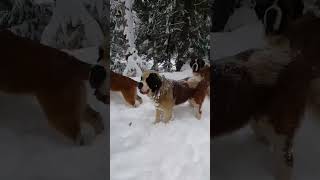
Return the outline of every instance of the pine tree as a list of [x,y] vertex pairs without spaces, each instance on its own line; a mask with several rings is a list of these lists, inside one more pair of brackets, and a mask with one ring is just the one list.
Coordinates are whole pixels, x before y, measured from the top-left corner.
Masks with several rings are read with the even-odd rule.
[[127,37],[126,36],[124,31],[127,24],[125,17],[125,2],[117,1],[112,1],[111,6],[111,19],[110,23],[111,33],[111,60],[112,58],[111,65],[111,69],[117,72],[122,73],[125,67],[125,64],[123,60],[126,59],[125,57],[129,46]]
[[103,43],[104,35],[101,28],[99,24],[91,15],[85,7],[82,1],[74,0],[56,0],[54,9],[52,17],[49,23],[46,27],[42,35],[41,39],[41,43],[53,47],[57,48],[70,49],[75,49],[87,47],[100,45]]
[[104,34],[108,31],[109,25],[109,11],[110,5],[108,0],[85,0],[84,3],[85,7],[91,15],[97,22],[104,33]]
[[1,7],[5,9],[5,11],[0,11],[0,29],[7,28],[19,35],[35,40],[40,41],[41,35],[45,27],[48,23],[52,15],[52,9],[53,3],[44,3],[38,4],[31,0],[18,0],[10,1],[6,0],[1,3],[3,5]]
[[[178,72],[180,70],[183,64],[193,56],[200,58],[204,58],[208,55],[209,33],[209,25],[210,25],[208,13],[208,0],[194,0],[190,1],[174,0],[151,1],[135,0],[134,8],[140,21],[137,32],[138,32],[137,40],[136,42],[139,52],[145,52],[148,58],[153,58],[155,63],[153,69],[157,69],[159,65],[162,65],[165,71],[171,71],[175,68]],[[172,60],[175,56],[176,62],[172,65]]]

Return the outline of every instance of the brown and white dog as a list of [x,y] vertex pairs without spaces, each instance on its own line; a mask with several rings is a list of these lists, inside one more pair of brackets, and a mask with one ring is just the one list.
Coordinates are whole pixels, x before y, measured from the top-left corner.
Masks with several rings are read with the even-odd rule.
[[144,72],[141,78],[141,81],[138,86],[140,93],[148,95],[154,102],[156,107],[156,114],[155,123],[161,122],[161,115],[163,112],[163,122],[168,123],[172,118],[173,110],[173,106],[181,104],[187,101],[193,106],[196,112],[196,118],[201,120],[201,115],[202,113],[201,108],[203,101],[199,101],[202,99],[195,99],[196,88],[191,88],[185,80],[177,81],[168,79],[163,76],[161,76],[156,72],[150,71],[146,71],[148,72]]
[[214,138],[227,134],[239,129],[248,124],[250,124],[258,137],[264,139],[272,145],[275,165],[275,178],[278,180],[292,180],[293,158],[293,141],[301,123],[301,118],[307,107],[311,107],[314,111],[319,112],[319,102],[314,101],[319,98],[319,93],[320,65],[320,50],[318,43],[320,40],[320,19],[310,14],[307,14],[291,23],[284,33],[266,35],[269,41],[270,47],[262,50],[250,50],[234,56],[212,62],[213,68],[212,76],[213,78],[211,116],[214,120],[211,124],[211,137]]
[[125,100],[130,106],[135,107],[136,107],[142,103],[142,98],[137,95],[137,90],[138,82],[137,82],[130,78],[116,73],[112,71],[111,72],[111,91],[113,91],[120,92],[123,96]]
[[74,57],[67,54],[61,51],[15,35],[9,31],[0,31],[0,90],[6,93],[35,96],[42,108],[47,118],[50,125],[78,144],[82,144],[87,143],[81,129],[81,123],[86,122],[94,127],[96,135],[102,133],[104,126],[100,114],[94,110],[87,104],[85,82],[89,80],[92,87],[96,89],[102,94],[106,94],[101,90],[106,82],[106,70],[101,66],[88,64],[80,61]]
[[208,65],[206,65],[205,61],[202,59],[197,59],[193,58],[190,62],[190,66],[192,69],[193,73],[193,77],[189,78],[186,79],[191,87],[196,87],[198,83],[204,79],[209,83],[206,93],[208,95],[210,95],[210,66]]

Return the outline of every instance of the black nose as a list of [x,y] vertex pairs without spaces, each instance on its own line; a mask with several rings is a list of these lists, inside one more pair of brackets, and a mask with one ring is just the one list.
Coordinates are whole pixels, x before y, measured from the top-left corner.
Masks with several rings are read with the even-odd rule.
[[143,83],[139,82],[138,85],[138,89],[141,89],[143,87]]

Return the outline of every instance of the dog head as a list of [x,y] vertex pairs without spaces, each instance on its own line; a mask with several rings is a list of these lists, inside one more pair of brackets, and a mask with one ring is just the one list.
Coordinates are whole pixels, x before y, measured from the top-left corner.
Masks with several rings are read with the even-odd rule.
[[205,61],[201,59],[199,59],[193,58],[190,63],[190,67],[192,68],[193,72],[199,72],[199,70],[203,68],[205,65]]
[[151,95],[158,91],[162,85],[162,81],[160,75],[158,73],[154,72],[144,72],[142,76],[141,75],[141,80],[138,85],[138,90],[139,88],[140,93],[145,94]]

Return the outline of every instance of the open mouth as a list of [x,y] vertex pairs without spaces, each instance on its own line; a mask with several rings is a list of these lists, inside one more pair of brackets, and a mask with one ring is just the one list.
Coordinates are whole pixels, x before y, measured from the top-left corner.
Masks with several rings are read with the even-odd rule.
[[140,88],[140,93],[143,94],[148,94],[149,93],[149,89],[146,91],[142,91]]

